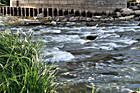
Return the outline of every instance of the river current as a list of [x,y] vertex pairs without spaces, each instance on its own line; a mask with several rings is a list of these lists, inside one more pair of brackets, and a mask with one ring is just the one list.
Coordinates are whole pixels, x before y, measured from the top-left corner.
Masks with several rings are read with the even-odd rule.
[[[90,22],[94,25],[87,26],[85,22],[66,22],[65,25],[53,26],[13,26],[15,27],[9,26],[0,26],[0,30],[4,30],[9,29],[13,31],[19,31],[21,30],[25,32],[32,31],[34,36],[40,37],[46,45],[45,49],[43,51],[43,60],[49,64],[53,64],[57,65],[59,69],[58,76],[59,84],[61,84],[63,90],[59,90],[60,93],[91,93],[91,88],[94,87],[95,91],[99,93],[127,93],[133,90],[137,90],[137,88],[140,88],[140,26],[136,26],[140,23],[139,22],[133,21],[123,21],[119,22]],[[97,36],[96,40],[87,40],[86,36]],[[69,92],[64,92],[64,90],[69,90]]]

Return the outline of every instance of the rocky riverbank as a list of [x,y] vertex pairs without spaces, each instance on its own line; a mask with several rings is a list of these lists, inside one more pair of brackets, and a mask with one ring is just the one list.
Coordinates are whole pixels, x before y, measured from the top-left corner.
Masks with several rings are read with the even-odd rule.
[[[53,26],[63,24],[64,26],[65,22],[90,22],[105,21],[103,22],[110,21],[127,21],[132,20],[139,21],[140,19],[140,9],[133,8],[129,9],[131,8],[126,8],[124,9],[116,9],[114,12],[114,13],[106,15],[105,14],[101,15],[100,13],[100,15],[96,15],[91,17],[71,16],[58,16],[52,17],[48,16],[50,17],[45,17],[41,14],[40,14],[36,17],[23,17],[7,16],[1,16],[0,18],[2,21],[2,23],[0,22],[1,27],[3,25],[15,25],[13,26],[22,25],[48,25]],[[91,24],[87,24],[88,26],[93,25]]]

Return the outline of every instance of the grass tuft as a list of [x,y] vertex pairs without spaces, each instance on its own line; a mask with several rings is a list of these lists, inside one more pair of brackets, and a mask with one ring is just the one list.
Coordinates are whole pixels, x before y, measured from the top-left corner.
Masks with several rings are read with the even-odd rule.
[[13,34],[9,32],[8,33],[4,32],[0,32],[0,73],[0,93],[52,93],[56,86],[54,82],[55,78],[55,70],[52,70],[52,67],[45,64],[45,63],[41,62],[40,63],[38,59],[39,57],[39,52],[42,45],[41,43],[36,42],[32,42],[32,40],[31,36],[26,36],[19,34]]

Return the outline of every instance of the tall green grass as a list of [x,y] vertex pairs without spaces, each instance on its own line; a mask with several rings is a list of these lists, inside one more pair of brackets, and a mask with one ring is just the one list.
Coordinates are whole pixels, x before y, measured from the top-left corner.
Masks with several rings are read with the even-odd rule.
[[16,35],[11,33],[0,32],[0,93],[52,93],[56,86],[54,82],[55,78],[55,70],[53,70],[51,66],[49,66],[42,62],[39,62],[38,57],[39,59],[39,52],[41,47],[41,43],[35,42],[31,42],[33,41],[31,37],[32,36],[25,36],[20,34]]

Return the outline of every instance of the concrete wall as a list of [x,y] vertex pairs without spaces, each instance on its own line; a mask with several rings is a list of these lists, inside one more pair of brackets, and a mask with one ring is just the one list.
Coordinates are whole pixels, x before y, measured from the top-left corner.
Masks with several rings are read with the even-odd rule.
[[136,0],[136,2],[140,2],[140,0]]
[[83,10],[87,10],[91,12],[111,12],[117,8],[123,8],[127,7],[127,0],[18,0],[19,2],[19,4],[17,4],[17,0],[11,0],[11,6],[15,6],[19,5],[21,7],[31,7],[36,8],[34,7],[49,8],[47,7],[52,8],[59,8],[68,9]]

